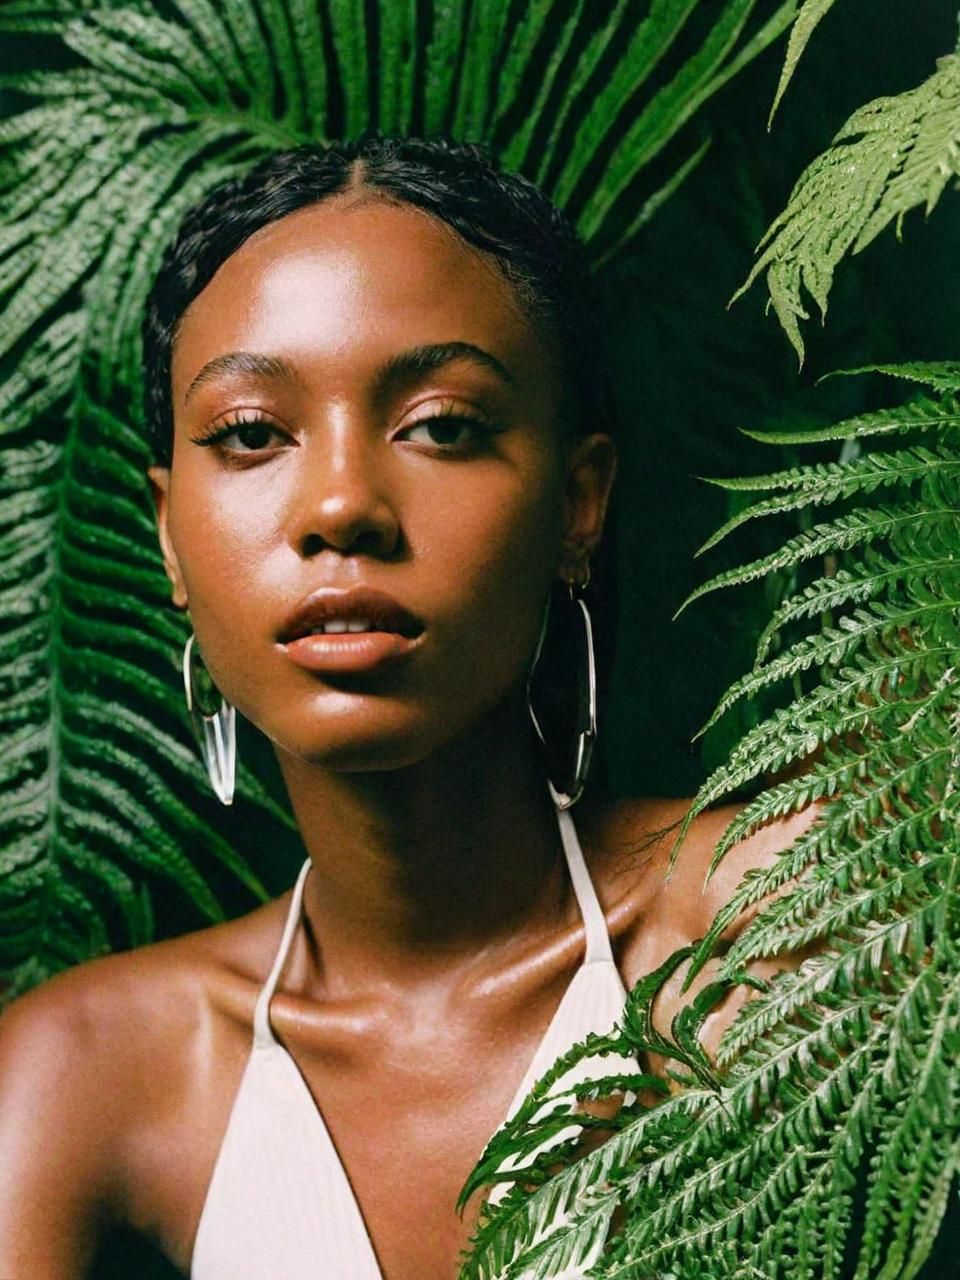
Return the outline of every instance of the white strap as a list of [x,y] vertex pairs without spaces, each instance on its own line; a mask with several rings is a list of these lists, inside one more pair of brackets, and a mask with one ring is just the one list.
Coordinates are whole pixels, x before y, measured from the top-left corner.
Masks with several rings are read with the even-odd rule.
[[[567,865],[585,928],[586,948],[584,963],[603,961],[614,963],[605,917],[590,877],[570,812],[558,808],[556,812]],[[271,971],[259,994],[254,1015],[254,1041],[259,1047],[277,1044],[269,1020],[269,1005],[285,963],[300,915],[304,884],[312,862],[306,857],[295,884],[283,932]]]
[[569,810],[562,810],[558,808],[557,812],[559,827],[571,879],[584,924],[586,939],[586,951],[584,963],[603,961],[614,963],[613,955],[604,914],[593,885]]
[[254,1044],[260,1048],[277,1044],[269,1019],[269,1005],[287,957],[293,936],[299,920],[304,884],[311,862],[308,856],[302,866],[295,884],[283,932],[271,971],[258,996],[254,1016]]

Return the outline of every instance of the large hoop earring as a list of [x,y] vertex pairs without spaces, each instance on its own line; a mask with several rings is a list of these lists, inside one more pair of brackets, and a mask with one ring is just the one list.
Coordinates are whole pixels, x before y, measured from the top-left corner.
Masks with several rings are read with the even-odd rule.
[[182,665],[187,707],[213,790],[223,805],[232,805],[235,785],[236,748],[235,708],[217,690],[194,644],[195,637],[192,632],[185,645]]
[[[548,777],[548,786],[555,805],[561,810],[569,809],[582,797],[589,771],[593,749],[597,738],[597,687],[594,643],[591,616],[583,595],[576,592],[573,582],[568,587],[571,602],[578,606],[583,623],[585,658],[580,679],[585,681],[585,690],[578,690],[578,706],[583,708],[584,714],[578,729],[574,758],[573,774],[568,791],[560,791]],[[527,677],[527,705],[534,728],[541,743],[546,746],[546,739],[533,706],[531,695],[532,680],[544,644],[550,613],[550,603],[548,598],[534,659]]]

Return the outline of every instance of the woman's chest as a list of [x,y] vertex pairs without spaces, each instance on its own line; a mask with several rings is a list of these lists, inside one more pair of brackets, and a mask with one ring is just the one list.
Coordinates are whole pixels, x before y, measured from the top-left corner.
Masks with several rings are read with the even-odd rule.
[[[206,1055],[198,1045],[181,1046],[192,1064],[157,1064],[183,1082],[180,1099],[132,1145],[129,1174],[131,1226],[152,1238],[180,1270],[198,1280],[218,1280],[221,1275],[295,1274],[302,1257],[316,1278],[382,1276],[389,1280],[455,1277],[480,1205],[471,1202],[461,1219],[455,1208],[459,1192],[490,1136],[503,1120],[543,1032],[540,1016],[508,1035],[491,1035],[488,1029],[449,1029],[428,1041],[419,1036],[362,1054],[316,1053],[295,1045],[252,1050],[250,1032],[218,1034]],[[264,1262],[251,1261],[259,1249]]]

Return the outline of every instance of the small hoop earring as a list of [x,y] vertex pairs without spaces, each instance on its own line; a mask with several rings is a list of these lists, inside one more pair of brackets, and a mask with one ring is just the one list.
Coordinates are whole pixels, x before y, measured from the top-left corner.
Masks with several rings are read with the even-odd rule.
[[187,706],[213,790],[223,805],[232,805],[235,785],[236,748],[235,708],[219,692],[210,677],[194,644],[195,637],[192,632],[184,647],[182,667]]
[[[579,606],[584,629],[586,698],[578,696],[578,704],[585,707],[585,719],[578,731],[574,759],[573,775],[568,792],[560,791],[548,777],[549,792],[559,810],[565,810],[573,806],[581,797],[585,788],[593,750],[597,737],[597,688],[594,641],[591,616],[585,600],[577,591],[582,591],[589,581],[589,566],[587,566],[585,581],[575,587],[572,582],[567,584],[571,602]],[[534,728],[541,743],[546,746],[546,739],[534,709],[531,696],[532,679],[542,651],[550,614],[550,602],[548,598],[534,659],[527,677],[527,705]]]

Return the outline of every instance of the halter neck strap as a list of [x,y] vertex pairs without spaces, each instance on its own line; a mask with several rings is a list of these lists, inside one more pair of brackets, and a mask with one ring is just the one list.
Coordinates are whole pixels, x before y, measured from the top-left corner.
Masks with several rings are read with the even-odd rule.
[[[570,812],[557,807],[556,812],[564,852],[572,884],[584,924],[586,944],[584,963],[607,961],[615,964],[604,914],[591,879]],[[269,1005],[286,962],[295,931],[300,918],[304,886],[312,862],[307,856],[300,870],[294,887],[278,949],[270,972],[258,996],[254,1016],[254,1042],[257,1047],[267,1047],[277,1044],[269,1019]]]
[[586,950],[584,963],[607,961],[614,964],[614,959],[604,914],[591,879],[573,821],[569,811],[557,807],[557,816],[563,846],[572,883],[583,920],[586,938]]
[[254,1013],[254,1044],[259,1047],[277,1045],[269,1020],[269,1004],[276,987],[287,957],[295,930],[299,921],[305,880],[312,863],[308,855],[302,866],[295,884],[282,935],[271,971],[259,994]]

